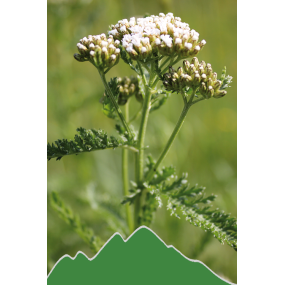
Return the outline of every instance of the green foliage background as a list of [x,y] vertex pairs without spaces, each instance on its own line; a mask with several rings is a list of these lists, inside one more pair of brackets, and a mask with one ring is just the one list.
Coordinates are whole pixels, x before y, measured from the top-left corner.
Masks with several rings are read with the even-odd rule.
[[[236,187],[237,161],[236,144],[237,134],[236,130],[237,60],[237,29],[236,0],[159,0],[130,1],[126,0],[84,0],[78,1],[48,0],[48,48],[47,61],[48,107],[47,136],[49,143],[61,138],[73,139],[77,127],[103,129],[111,135],[115,134],[113,121],[104,116],[99,101],[104,91],[99,75],[95,68],[90,63],[79,63],[72,57],[77,50],[76,45],[79,39],[90,34],[106,33],[110,24],[115,24],[120,19],[142,16],[146,13],[154,14],[172,12],[200,33],[200,38],[208,41],[198,58],[212,64],[213,69],[219,73],[226,64],[228,73],[233,76],[233,82],[225,97],[218,100],[212,99],[198,104],[191,108],[182,129],[162,165],[175,165],[178,176],[185,172],[189,173],[188,180],[193,184],[197,183],[206,187],[206,194],[218,194],[215,206],[236,217]],[[110,218],[104,208],[99,206],[98,200],[109,201],[118,206],[123,196],[121,172],[121,149],[115,149],[82,154],[78,156],[68,156],[59,161],[52,160],[48,162],[48,192],[57,191],[62,199],[78,214],[83,222],[105,241],[115,232],[105,221]],[[189,258],[199,259],[219,275],[228,277],[232,282],[236,282],[236,252],[227,245],[222,245],[213,237],[201,253],[197,249],[205,234],[202,230],[174,217],[164,207],[156,213],[155,222],[150,226],[167,244],[172,245]],[[78,235],[58,217],[48,202],[47,238],[48,262],[48,272],[60,257],[66,254],[73,256],[80,250],[92,257],[93,253]],[[151,152],[156,159],[171,133],[182,109],[182,99],[174,93],[167,102],[159,111],[151,113],[147,129],[146,144],[150,146],[146,154]],[[135,74],[121,61],[107,74],[107,78]],[[134,112],[140,107],[133,99],[130,110]],[[134,163],[131,155],[129,163]]]

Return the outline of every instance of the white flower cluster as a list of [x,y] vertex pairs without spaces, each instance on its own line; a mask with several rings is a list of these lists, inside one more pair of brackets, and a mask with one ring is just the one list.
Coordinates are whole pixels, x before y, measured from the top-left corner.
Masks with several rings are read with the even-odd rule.
[[170,91],[175,91],[179,92],[185,87],[198,88],[201,95],[207,99],[212,97],[216,98],[220,98],[226,95],[227,91],[223,90],[219,90],[222,85],[222,81],[217,79],[217,73],[212,70],[211,64],[207,64],[202,60],[199,64],[198,58],[194,57],[190,62],[186,60],[183,61],[183,67],[179,67],[176,72],[171,66],[169,69],[169,73],[164,73],[164,79],[163,83],[166,89]]
[[172,13],[164,14],[160,12],[159,16],[152,16],[144,18],[130,18],[130,21],[123,19],[116,24],[111,26],[112,30],[108,32],[110,36],[111,34],[115,39],[120,40],[122,45],[134,60],[140,60],[148,58],[154,53],[158,52],[162,55],[170,56],[176,54],[183,58],[185,58],[196,55],[206,43],[205,39],[198,43],[199,37],[199,33],[194,30],[190,30],[188,23],[181,22],[181,18],[177,17],[174,17]]
[[100,69],[109,68],[117,64],[120,58],[120,49],[118,48],[120,44],[120,40],[115,40],[111,34],[108,38],[104,34],[94,36],[90,35],[81,39],[77,45],[78,50],[80,54],[75,54],[74,56],[78,61],[82,61],[93,60],[96,67]]

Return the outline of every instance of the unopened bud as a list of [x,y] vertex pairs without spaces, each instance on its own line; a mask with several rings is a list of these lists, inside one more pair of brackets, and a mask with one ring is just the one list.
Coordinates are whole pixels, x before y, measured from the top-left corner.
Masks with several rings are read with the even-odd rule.
[[120,94],[118,98],[118,104],[121,105],[125,105],[127,102],[128,98],[126,96],[125,98],[123,94]]
[[207,79],[207,76],[204,72],[201,76],[201,79],[204,83]]
[[171,74],[169,73],[165,73],[163,76],[165,80],[170,80],[171,78]]
[[119,92],[122,93],[123,93],[124,89],[125,88],[121,85],[120,87],[119,85]]
[[206,65],[205,61],[201,61],[200,64],[201,68],[202,66],[204,70],[206,66]]
[[207,41],[203,40],[199,43],[199,47],[201,48],[205,46],[206,42]]
[[212,75],[212,77],[213,81],[217,80],[217,73],[215,71]]
[[207,93],[206,95],[207,92],[207,88],[205,83],[203,81],[200,86],[199,90],[202,96],[206,99],[207,99]]
[[226,95],[227,93],[227,91],[225,90],[218,90],[218,91],[214,93],[213,97],[216,98],[220,98]]
[[186,73],[187,71],[187,74],[190,68],[190,62],[188,60],[184,60],[183,63],[183,67]]
[[89,42],[87,38],[85,36],[82,40],[82,45],[83,43],[86,47],[89,43]]
[[88,53],[88,49],[83,44],[79,43],[77,45],[78,50],[80,54],[85,55]]
[[108,51],[106,47],[103,47],[102,50],[102,57],[103,61],[108,59],[109,57]]
[[179,79],[179,76],[175,71],[172,75],[172,79]]
[[133,84],[131,84],[129,88],[129,91],[131,94],[135,92],[135,85]]
[[207,82],[208,87],[209,86],[212,86],[213,85],[213,81],[210,77]]
[[199,84],[201,80],[201,78],[199,74],[197,73],[196,73],[193,80],[193,84],[195,85],[199,85]]
[[222,83],[220,80],[216,80],[213,85],[213,87],[215,90],[219,89]]
[[82,62],[87,61],[83,58],[85,57],[80,54],[75,53],[74,56],[74,57],[77,61]]
[[197,69],[199,65],[199,62],[197,57],[193,57],[191,61],[191,62],[195,67]]
[[89,49],[94,51],[95,50],[95,46],[92,42],[89,46]]
[[120,42],[119,40],[115,40],[114,44],[117,48],[118,46],[119,48]]
[[179,67],[177,70],[178,77],[179,75],[180,77],[183,73],[183,71],[182,67]]

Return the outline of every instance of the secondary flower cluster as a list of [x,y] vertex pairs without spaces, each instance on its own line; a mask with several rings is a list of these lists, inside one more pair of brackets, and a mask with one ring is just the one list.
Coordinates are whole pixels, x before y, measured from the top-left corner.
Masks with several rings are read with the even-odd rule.
[[[118,104],[121,105],[125,105],[130,97],[134,95],[137,100],[137,101],[141,102],[143,101],[143,97],[139,87],[139,83],[137,77],[133,76],[129,76],[131,77],[126,77],[120,78],[122,77],[117,78],[117,85],[119,93],[118,100]],[[104,96],[101,98],[100,102],[103,103],[106,95],[104,92]]]
[[124,105],[131,96],[135,95],[136,99],[140,102],[141,102],[143,98],[139,88],[139,85],[137,77],[133,76],[129,76],[131,77],[117,78],[117,82],[119,89],[118,105]]
[[213,72],[211,64],[207,64],[203,61],[199,62],[195,56],[190,62],[186,60],[183,61],[183,67],[179,67],[176,72],[171,66],[169,69],[169,73],[165,73],[163,77],[164,80],[163,83],[166,89],[170,91],[175,91],[180,92],[186,87],[190,87],[193,89],[198,89],[200,93],[204,98],[208,99],[212,97],[217,98],[223,97],[228,92],[224,90],[219,90],[223,82],[217,79],[217,73]]
[[137,60],[144,60],[158,52],[162,55],[170,56],[176,54],[183,58],[185,58],[196,55],[206,43],[205,39],[199,42],[199,33],[194,30],[190,30],[188,23],[181,22],[181,18],[177,17],[174,17],[172,13],[164,14],[160,12],[159,16],[152,16],[144,18],[130,18],[130,22],[126,19],[121,20],[116,25],[112,25],[109,34],[113,36],[115,40],[120,40],[123,46],[132,59]]
[[94,36],[90,35],[81,39],[77,45],[78,50],[80,54],[74,54],[74,58],[80,62],[87,61],[92,61],[97,68],[100,69],[109,68],[117,64],[120,58],[120,49],[118,48],[120,44],[120,40],[114,40],[113,36],[111,35],[107,38],[105,34],[104,34]]

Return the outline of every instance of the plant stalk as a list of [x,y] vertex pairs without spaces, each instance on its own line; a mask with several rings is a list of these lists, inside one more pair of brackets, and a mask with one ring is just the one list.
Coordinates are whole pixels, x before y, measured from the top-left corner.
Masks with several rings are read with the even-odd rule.
[[[142,117],[139,130],[137,147],[139,151],[140,152],[136,153],[135,168],[136,182],[138,186],[142,189],[143,177],[144,155],[144,142],[147,124],[148,119],[149,115],[151,98],[151,89],[148,87],[151,85],[152,77],[151,75],[149,79],[148,86],[146,80],[139,62],[138,63],[139,69],[140,69],[143,80],[144,87],[145,91],[145,95],[143,103],[142,112]],[[141,193],[136,199],[135,201],[134,220],[135,230],[138,226],[138,220],[141,203]],[[153,66],[152,64],[151,71],[153,71]]]
[[189,100],[184,106],[183,110],[175,127],[165,147],[155,165],[152,169],[148,174],[145,180],[145,182],[150,182],[158,168],[160,164],[167,154],[173,142],[181,128],[183,124],[189,109],[192,105],[192,103],[196,90],[193,90],[193,92]]
[[[123,188],[124,196],[128,196],[129,192],[128,193],[129,188],[129,184],[128,165],[128,151],[127,149],[123,149],[122,152],[122,168],[123,184]],[[126,209],[126,214],[127,222],[130,235],[134,230],[134,225],[132,217],[131,206],[128,204],[125,205]],[[125,116],[127,122],[129,119],[129,101],[127,101],[127,102],[125,105]]]

